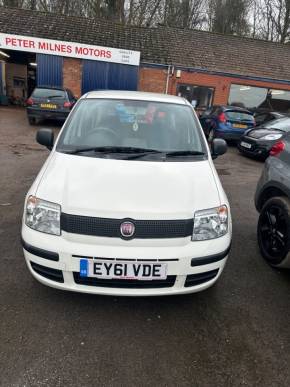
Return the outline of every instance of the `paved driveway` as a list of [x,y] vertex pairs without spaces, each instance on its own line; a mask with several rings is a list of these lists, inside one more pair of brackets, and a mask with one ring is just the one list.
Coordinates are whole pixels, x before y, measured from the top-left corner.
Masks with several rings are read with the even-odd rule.
[[263,164],[241,157],[235,148],[231,148],[227,154],[217,160],[216,164],[231,203],[234,223],[233,247],[228,265],[216,286],[202,293],[186,296],[159,298],[118,298],[93,296],[62,292],[42,286],[31,277],[25,265],[20,244],[20,225],[24,196],[48,153],[34,142],[36,127],[27,126],[24,110],[0,108],[0,346],[0,386],[181,386],[290,386],[290,274],[271,270],[262,260],[258,252],[255,233],[257,217],[253,204],[253,197],[256,183]]

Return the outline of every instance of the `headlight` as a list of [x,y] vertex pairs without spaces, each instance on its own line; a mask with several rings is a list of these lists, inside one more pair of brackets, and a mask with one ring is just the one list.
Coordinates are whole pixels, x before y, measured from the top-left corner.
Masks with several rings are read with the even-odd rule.
[[277,140],[279,139],[284,135],[280,134],[269,134],[265,136],[260,139],[267,140]]
[[25,215],[25,222],[27,226],[35,230],[45,233],[56,235],[60,235],[60,219],[61,209],[60,205],[43,200],[39,199],[34,196],[29,196],[26,204]]
[[199,241],[213,239],[218,238],[226,234],[228,230],[228,209],[226,205],[224,205],[219,207],[200,211],[196,211],[194,218],[194,225],[192,239],[194,241]]

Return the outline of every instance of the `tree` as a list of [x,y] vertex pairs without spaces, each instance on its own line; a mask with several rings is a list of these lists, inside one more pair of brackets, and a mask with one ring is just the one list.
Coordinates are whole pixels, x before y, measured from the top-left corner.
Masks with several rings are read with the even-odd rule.
[[208,22],[210,31],[226,34],[245,35],[249,34],[250,30],[250,24],[248,20],[249,11],[250,7],[250,0],[213,0],[209,1],[208,8]]
[[290,37],[290,0],[254,0],[255,18],[253,33],[253,37],[261,38],[266,40],[275,41],[283,43],[289,41]]
[[119,23],[139,26],[156,27],[160,24],[171,27],[208,30],[221,33],[248,36],[284,43],[290,41],[290,0],[0,0],[0,5],[7,7],[16,7],[68,15],[84,16],[94,18],[102,17]]
[[165,0],[163,15],[164,15],[164,25],[183,28],[201,28],[204,23],[206,19],[206,0]]

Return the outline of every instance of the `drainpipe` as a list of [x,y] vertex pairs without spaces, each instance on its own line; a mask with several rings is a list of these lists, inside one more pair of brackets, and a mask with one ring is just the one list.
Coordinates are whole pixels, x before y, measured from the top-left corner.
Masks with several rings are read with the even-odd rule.
[[168,91],[169,81],[171,69],[171,65],[168,65],[167,72],[166,85],[165,94],[168,94]]

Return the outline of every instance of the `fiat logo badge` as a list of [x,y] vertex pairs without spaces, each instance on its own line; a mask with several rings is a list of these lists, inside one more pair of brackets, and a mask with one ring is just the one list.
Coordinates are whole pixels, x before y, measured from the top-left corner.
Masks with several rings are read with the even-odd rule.
[[125,238],[129,238],[133,236],[135,231],[135,226],[132,222],[128,221],[124,221],[126,222],[121,223],[120,228],[121,235]]

